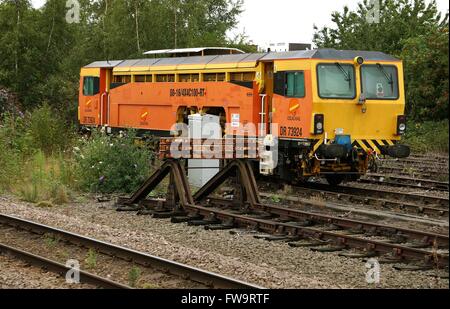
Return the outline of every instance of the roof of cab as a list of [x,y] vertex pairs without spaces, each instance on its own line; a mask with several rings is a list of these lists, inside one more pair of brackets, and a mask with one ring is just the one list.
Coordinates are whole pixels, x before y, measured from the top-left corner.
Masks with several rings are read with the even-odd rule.
[[84,67],[87,68],[114,68],[114,71],[123,72],[146,70],[157,71],[165,70],[202,69],[237,68],[246,67],[255,67],[259,61],[267,61],[297,59],[317,59],[340,60],[352,60],[356,57],[360,56],[369,61],[398,61],[400,60],[383,52],[371,51],[356,51],[329,49],[310,50],[285,52],[242,54],[184,57],[154,58],[139,59],[116,61],[96,61]]
[[282,60],[287,59],[313,59],[336,60],[352,60],[357,57],[361,56],[368,61],[399,61],[399,59],[389,55],[382,52],[374,51],[365,51],[347,50],[325,49],[314,49],[316,50],[293,51],[289,52],[269,53],[264,56],[260,61]]

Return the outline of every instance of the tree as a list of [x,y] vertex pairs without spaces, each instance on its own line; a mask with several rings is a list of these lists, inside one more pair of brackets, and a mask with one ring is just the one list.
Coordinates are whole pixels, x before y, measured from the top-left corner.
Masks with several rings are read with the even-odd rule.
[[[448,13],[443,17],[439,12],[434,0],[427,4],[424,0],[380,0],[379,22],[371,23],[367,17],[369,12],[373,9],[373,5],[364,0],[355,11],[351,11],[345,6],[342,12],[334,12],[331,17],[335,27],[315,28],[314,43],[319,47],[360,50],[373,50],[382,51],[404,60],[407,97],[407,107],[410,116],[425,119],[437,119],[448,118],[448,65],[448,48],[443,47],[448,45]],[[423,75],[425,71],[430,76]],[[424,71],[424,67],[429,68]]]
[[[25,108],[31,108],[44,102],[72,114],[77,114],[74,110],[78,91],[79,69],[92,61],[137,58],[143,57],[142,52],[146,50],[214,45],[221,46],[232,44],[227,38],[227,33],[236,23],[236,18],[241,13],[242,0],[80,0],[80,23],[69,24],[66,20],[65,0],[47,0],[42,9],[34,9],[28,0],[0,0],[0,54],[0,84],[18,93],[20,100]],[[244,45],[242,40],[236,43]]]
[[431,32],[426,35],[422,35],[405,40],[401,58],[406,62],[405,72],[406,86],[408,90],[408,113],[415,119],[428,119],[439,120],[448,119],[449,81],[449,36],[448,27]]
[[0,27],[2,30],[0,33],[0,53],[2,56],[0,60],[0,84],[20,94],[22,98],[26,97],[35,83],[37,78],[33,73],[39,69],[39,62],[41,58],[42,35],[39,31],[39,27],[37,23],[39,13],[31,9],[31,3],[27,0],[4,0],[0,2]]

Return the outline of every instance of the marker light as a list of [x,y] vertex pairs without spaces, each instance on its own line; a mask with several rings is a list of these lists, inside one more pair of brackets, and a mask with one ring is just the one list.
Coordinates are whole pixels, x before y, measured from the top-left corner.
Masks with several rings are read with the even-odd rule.
[[406,117],[403,115],[399,115],[397,118],[397,135],[404,135],[406,132],[406,127],[407,129],[406,122]]
[[319,135],[324,133],[324,115],[322,114],[315,114],[314,117],[314,133],[315,135]]
[[354,62],[356,65],[360,65],[364,64],[364,58],[360,56],[356,57],[355,56]]

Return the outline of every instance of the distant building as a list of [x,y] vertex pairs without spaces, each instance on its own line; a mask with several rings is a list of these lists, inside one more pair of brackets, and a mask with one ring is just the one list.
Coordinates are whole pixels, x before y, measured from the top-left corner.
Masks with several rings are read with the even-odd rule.
[[272,43],[264,44],[258,49],[263,52],[271,51],[272,52],[285,52],[290,51],[307,50],[311,50],[312,46],[311,44],[297,43],[279,42],[281,43]]

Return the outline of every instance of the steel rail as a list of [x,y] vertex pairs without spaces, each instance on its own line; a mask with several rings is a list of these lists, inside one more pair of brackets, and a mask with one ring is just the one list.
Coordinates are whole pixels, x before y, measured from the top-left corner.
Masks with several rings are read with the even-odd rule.
[[[419,170],[420,169],[407,170],[403,167],[383,166],[379,166],[378,169],[379,173],[389,175],[403,176],[416,178],[419,179],[439,179],[439,176],[443,175],[443,173],[435,171],[427,170],[429,171]],[[448,177],[448,172],[447,175]]]
[[309,183],[298,185],[295,187],[318,190],[325,192],[332,192],[345,194],[358,195],[365,197],[369,196],[395,199],[401,201],[407,201],[432,206],[439,206],[449,208],[449,199],[441,197],[418,194],[399,192],[392,191],[380,189],[360,188],[348,186],[339,186],[335,187],[318,183]]
[[448,266],[448,255],[410,247],[399,244],[368,239],[361,238],[350,235],[310,227],[264,219],[254,218],[247,216],[209,207],[193,205],[185,205],[186,210],[210,218],[212,214],[217,219],[224,222],[228,222],[232,219],[234,225],[247,228],[249,227],[273,234],[286,235],[294,239],[297,237],[319,239],[333,242],[344,247],[350,247],[367,250],[367,251],[385,254],[392,254],[397,257],[405,259],[420,259],[424,261],[434,263],[439,267],[444,267]]
[[15,217],[3,214],[0,214],[0,224],[31,231],[38,234],[52,233],[71,243],[95,249],[99,252],[122,259],[135,262],[137,264],[157,269],[179,277],[203,284],[208,287],[226,289],[261,289],[262,287],[235,279],[207,271],[194,267],[127,248],[66,231],[46,225]]
[[407,187],[426,189],[431,189],[443,191],[449,191],[449,182],[436,181],[427,179],[418,179],[410,177],[398,176],[387,174],[375,174],[371,173],[364,176],[364,177],[358,180],[359,182],[370,183],[374,183],[382,185],[385,184],[394,186]]
[[[72,268],[41,256],[37,255],[0,243],[0,253],[11,255],[32,265],[40,267],[53,272],[64,278],[66,273],[72,270]],[[110,280],[82,270],[78,270],[80,275],[80,283],[84,283],[107,289],[131,289],[131,287]]]
[[383,162],[389,162],[410,163],[416,163],[424,165],[427,164],[443,165],[447,165],[448,167],[449,162],[448,158],[435,158],[437,159],[431,158],[426,159],[428,158],[408,157],[410,158],[398,159],[394,159],[390,158],[388,159],[384,159]]
[[[359,202],[365,205],[371,205],[384,208],[404,210],[415,213],[437,217],[449,217],[449,209],[448,205],[443,207],[436,207],[426,206],[400,201],[390,200],[383,198],[369,197],[371,196],[354,195],[347,193],[343,193],[332,191],[321,190],[304,187],[301,188],[303,189],[295,191],[295,194],[308,198],[315,194],[318,196],[333,198],[339,201],[345,201],[353,203]],[[308,199],[302,199],[301,203],[305,205],[318,206],[324,204]]]

